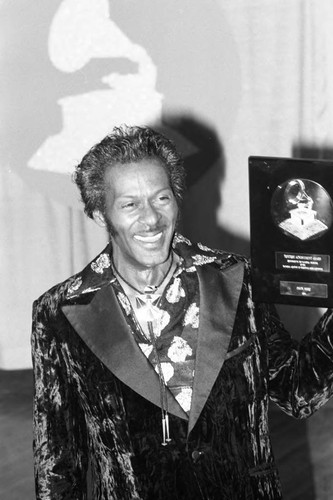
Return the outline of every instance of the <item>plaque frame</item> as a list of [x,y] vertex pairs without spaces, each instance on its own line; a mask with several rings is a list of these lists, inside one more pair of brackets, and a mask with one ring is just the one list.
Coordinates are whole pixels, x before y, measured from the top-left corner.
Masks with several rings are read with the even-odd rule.
[[333,307],[333,161],[312,159],[254,156],[248,158],[249,174],[250,226],[253,294],[255,301],[319,307]]

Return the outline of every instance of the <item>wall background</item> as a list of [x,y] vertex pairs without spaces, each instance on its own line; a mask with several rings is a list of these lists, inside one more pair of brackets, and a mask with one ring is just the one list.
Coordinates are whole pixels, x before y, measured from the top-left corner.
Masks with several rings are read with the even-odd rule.
[[[0,369],[30,368],[30,322],[32,301],[51,286],[78,271],[100,250],[106,241],[104,233],[83,215],[77,193],[70,179],[74,167],[88,148],[105,135],[113,126],[121,123],[158,125],[174,139],[186,158],[190,187],[184,210],[183,229],[187,236],[213,246],[248,253],[249,224],[248,205],[247,160],[249,155],[333,157],[333,3],[329,0],[250,0],[110,0],[56,0],[52,1],[2,0],[0,4],[0,114],[0,267],[1,285]],[[293,334],[298,337],[311,328],[319,314],[317,310],[283,307],[281,313]],[[327,498],[333,486],[324,474],[333,464],[333,444],[325,442],[325,457],[317,471],[317,498]],[[323,412],[311,419],[310,446],[318,464],[318,429],[328,425]]]

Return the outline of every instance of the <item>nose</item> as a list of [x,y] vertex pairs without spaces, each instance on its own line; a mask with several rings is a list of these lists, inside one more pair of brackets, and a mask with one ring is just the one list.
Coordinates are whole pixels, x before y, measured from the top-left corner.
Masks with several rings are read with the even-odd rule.
[[142,208],[140,216],[140,221],[146,225],[150,227],[154,227],[160,219],[161,218],[161,214],[159,212],[153,204],[149,202],[147,202]]

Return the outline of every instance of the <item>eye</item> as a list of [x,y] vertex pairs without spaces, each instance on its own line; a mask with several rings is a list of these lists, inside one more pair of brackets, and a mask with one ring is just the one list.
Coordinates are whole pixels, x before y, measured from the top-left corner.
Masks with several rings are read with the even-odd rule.
[[166,203],[170,201],[171,197],[169,194],[163,194],[159,196],[158,197],[158,202],[162,203],[162,204]]
[[122,204],[121,208],[124,209],[129,209],[127,210],[134,209],[136,207],[136,203],[134,202],[129,202]]

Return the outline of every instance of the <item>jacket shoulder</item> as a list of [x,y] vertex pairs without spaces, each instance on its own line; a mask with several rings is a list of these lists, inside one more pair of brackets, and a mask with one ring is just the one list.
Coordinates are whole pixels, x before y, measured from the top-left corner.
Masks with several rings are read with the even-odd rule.
[[51,313],[55,313],[59,306],[61,304],[65,301],[72,287],[77,281],[80,277],[80,273],[78,273],[53,286],[34,301],[33,306],[34,310],[48,309]]
[[199,260],[201,255],[201,259],[208,262],[209,261],[213,262],[223,270],[228,268],[234,265],[239,263],[243,263],[246,268],[250,268],[250,261],[246,256],[232,252],[228,252],[224,250],[211,248],[199,242],[197,243],[192,243],[192,250],[194,253],[194,258]]
[[53,286],[34,301],[34,309],[48,309],[51,313],[55,313],[59,306],[66,302],[66,301],[93,290],[99,289],[109,278],[110,261],[109,256],[109,250],[107,246],[103,251],[99,254],[81,271],[73,275],[61,282]]
[[249,275],[250,261],[246,256],[218,249],[211,248],[200,242],[191,242],[190,240],[179,233],[176,233],[173,243],[173,248],[185,261],[187,267],[195,266],[212,265],[222,271],[237,264],[244,263],[245,273]]

